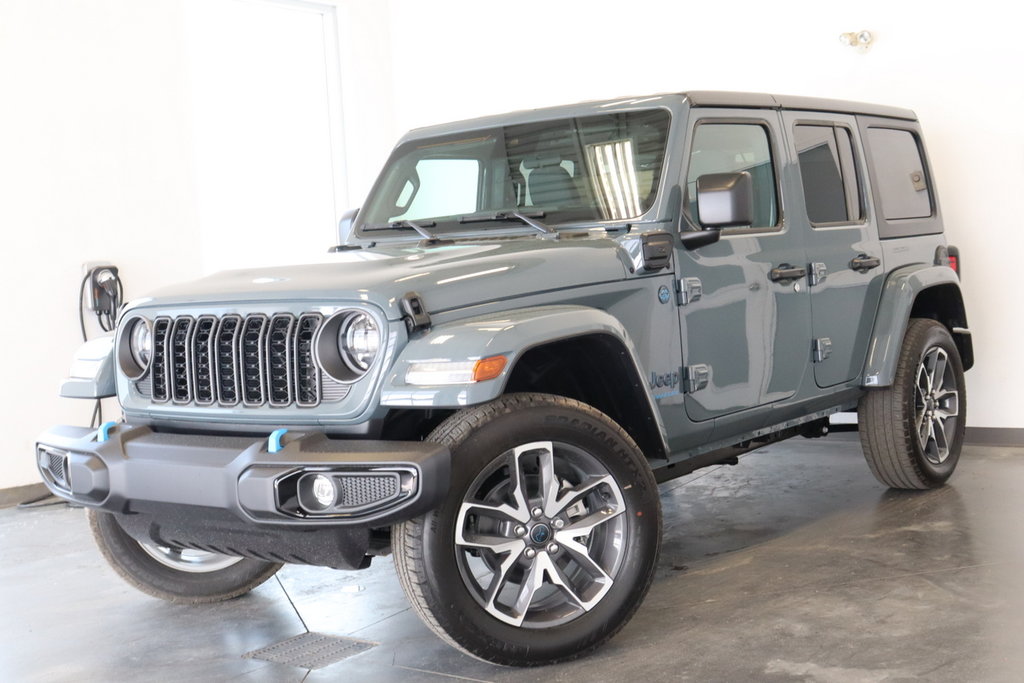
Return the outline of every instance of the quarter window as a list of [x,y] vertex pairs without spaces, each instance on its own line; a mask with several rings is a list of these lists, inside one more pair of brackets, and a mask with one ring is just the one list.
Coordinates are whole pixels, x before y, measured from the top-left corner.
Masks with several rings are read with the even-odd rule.
[[887,220],[930,217],[932,213],[932,204],[920,148],[915,135],[911,131],[885,128],[868,128],[868,139],[871,149],[871,160],[880,199],[883,217]]
[[812,224],[828,224],[854,222],[861,220],[861,203],[853,152],[852,138],[849,130],[839,126],[799,124],[794,127],[794,137],[808,218]]
[[696,190],[698,177],[707,174],[749,172],[753,182],[754,219],[750,229],[775,227],[778,222],[778,206],[775,177],[767,129],[759,124],[703,123],[695,127],[687,179],[687,209],[692,218],[699,218]]

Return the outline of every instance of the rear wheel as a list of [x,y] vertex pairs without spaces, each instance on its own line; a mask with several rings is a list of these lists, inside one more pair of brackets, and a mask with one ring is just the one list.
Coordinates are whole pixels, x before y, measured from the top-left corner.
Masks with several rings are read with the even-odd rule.
[[197,550],[172,548],[137,541],[124,531],[113,514],[89,509],[88,516],[93,536],[108,563],[127,582],[143,592],[155,597],[177,603],[196,604],[223,601],[243,595],[273,576],[283,565],[263,561]]
[[861,400],[858,410],[862,448],[872,472],[884,484],[897,489],[928,489],[943,485],[953,473],[959,458],[963,439],[966,414],[966,396],[962,363],[957,349],[948,330],[941,323],[928,319],[911,319],[905,335],[893,384],[889,387],[869,391]]
[[541,394],[514,394],[457,413],[436,429],[429,439],[449,446],[454,460],[451,488],[446,503],[422,517],[397,525],[393,537],[396,567],[404,589],[425,622],[446,641],[471,655],[500,664],[539,665],[575,658],[601,645],[625,625],[640,604],[651,583],[660,541],[660,509],[656,483],[643,455],[626,433],[605,415],[578,401]]

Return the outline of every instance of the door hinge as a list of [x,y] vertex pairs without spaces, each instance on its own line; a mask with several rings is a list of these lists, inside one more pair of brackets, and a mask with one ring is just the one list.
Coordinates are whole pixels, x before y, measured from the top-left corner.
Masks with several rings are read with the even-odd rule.
[[684,376],[683,381],[683,389],[684,393],[693,393],[707,387],[710,377],[710,366],[703,364],[698,364],[684,367],[683,372]]
[[686,305],[702,299],[702,284],[700,279],[696,277],[688,277],[677,280],[677,293],[679,305]]
[[832,350],[832,343],[829,337],[815,339],[813,343],[813,362],[818,363],[827,359],[831,356]]
[[815,262],[810,265],[809,280],[809,286],[816,286],[825,280],[827,276],[827,267],[825,263]]

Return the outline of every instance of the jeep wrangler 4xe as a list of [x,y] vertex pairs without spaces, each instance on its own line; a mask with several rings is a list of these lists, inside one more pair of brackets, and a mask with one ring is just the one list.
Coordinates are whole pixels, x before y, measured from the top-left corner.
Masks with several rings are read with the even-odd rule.
[[51,492],[88,508],[92,531],[105,557],[128,582],[149,594],[178,603],[212,602],[242,595],[291,562],[355,570],[390,552],[411,605],[441,638],[472,655],[498,663],[528,666],[574,658],[605,643],[635,614],[653,579],[662,523],[657,484],[789,436],[823,434],[832,413],[857,409],[863,451],[873,474],[890,488],[919,489],[942,486],[957,465],[965,428],[964,372],[974,360],[963,300],[918,122],[912,111],[857,103],[757,94],[690,92],[526,111],[415,130],[401,140],[360,210],[346,214],[327,263],[221,273],[129,303],[104,349],[94,342],[78,357],[61,395],[92,399],[117,395],[124,419],[93,429],[58,425],[39,437],[35,457]]

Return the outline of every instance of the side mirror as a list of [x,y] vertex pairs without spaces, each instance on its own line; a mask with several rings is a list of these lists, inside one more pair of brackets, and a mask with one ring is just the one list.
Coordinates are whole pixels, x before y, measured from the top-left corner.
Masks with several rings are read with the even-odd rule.
[[735,173],[704,174],[697,179],[697,219],[701,226],[707,228],[721,228],[747,226],[753,224],[753,185],[750,173],[744,171]]
[[337,235],[337,245],[328,250],[332,253],[346,250],[349,236],[350,237],[355,219],[360,209],[356,208],[344,212],[338,222]]

